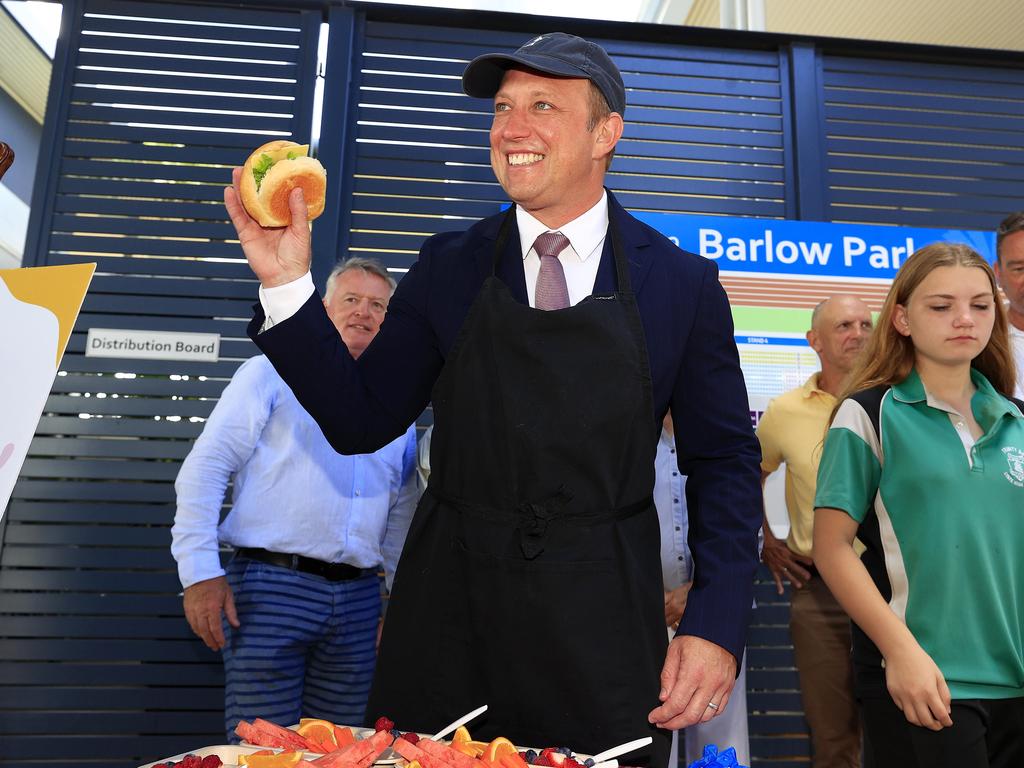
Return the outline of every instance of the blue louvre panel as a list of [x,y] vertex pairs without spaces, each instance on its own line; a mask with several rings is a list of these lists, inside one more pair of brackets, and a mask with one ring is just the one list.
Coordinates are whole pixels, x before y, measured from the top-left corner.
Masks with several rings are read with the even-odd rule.
[[752,767],[792,768],[809,765],[810,748],[789,632],[789,585],[784,595],[778,595],[771,574],[763,564],[758,572],[755,584],[755,604],[747,639],[747,668],[748,722]]
[[[26,252],[26,267],[93,262],[99,265],[0,530],[0,712],[0,764],[133,766],[202,745],[224,743],[222,669],[219,657],[193,637],[183,616],[176,568],[169,551],[176,473],[230,376],[256,350],[244,334],[258,286],[243,258],[222,203],[223,188],[253,147],[275,138],[309,141],[321,11],[146,2],[67,0],[61,50],[56,56],[46,130],[53,152],[42,160]],[[85,357],[85,337],[91,327],[221,334],[218,362],[176,362]]]
[[999,66],[973,66],[824,56],[824,101],[828,173],[829,216],[832,220],[940,228],[991,229],[1010,211],[1024,208],[1024,184],[1020,182],[1024,168],[1024,69],[1012,67],[1006,62]]
[[[371,20],[366,23],[362,54],[358,57],[359,81],[355,160],[349,246],[351,250],[379,256],[396,269],[406,269],[415,260],[423,238],[438,232],[466,227],[479,218],[497,212],[506,199],[489,166],[488,140],[492,108],[487,100],[469,98],[461,92],[461,74],[467,62],[480,53],[518,48],[532,33],[409,25]],[[786,206],[783,96],[778,52],[647,43],[598,38],[621,67],[627,90],[626,128],[606,183],[633,210],[783,217]]]

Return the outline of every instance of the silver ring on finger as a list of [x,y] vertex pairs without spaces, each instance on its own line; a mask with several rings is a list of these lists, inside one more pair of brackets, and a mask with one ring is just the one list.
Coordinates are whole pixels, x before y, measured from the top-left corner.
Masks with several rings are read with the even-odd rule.
[[707,708],[709,708],[717,712],[719,709],[719,705],[714,703],[715,702],[710,702],[707,704]]

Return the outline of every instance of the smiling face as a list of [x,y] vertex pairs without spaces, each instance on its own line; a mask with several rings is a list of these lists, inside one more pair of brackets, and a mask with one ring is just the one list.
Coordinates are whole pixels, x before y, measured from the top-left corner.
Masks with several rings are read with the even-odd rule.
[[622,117],[614,112],[588,130],[590,114],[590,82],[584,79],[548,77],[528,70],[509,69],[494,99],[494,115],[490,133],[491,163],[496,177],[510,198],[551,229],[556,229],[587,211],[600,200],[605,170],[605,158],[613,150],[622,130]]
[[324,301],[327,312],[353,357],[358,358],[376,335],[383,319],[391,296],[391,287],[383,278],[359,268],[352,268],[336,276],[330,298]]
[[1024,329],[1024,231],[1018,231],[1006,236],[999,247],[999,257],[994,267],[998,281],[1009,302],[1009,317],[1016,327]]
[[893,316],[893,324],[897,332],[912,340],[916,361],[956,367],[967,365],[986,348],[993,330],[996,308],[992,284],[984,270],[976,267],[945,266],[935,268],[918,285],[910,295],[906,304],[896,304]]

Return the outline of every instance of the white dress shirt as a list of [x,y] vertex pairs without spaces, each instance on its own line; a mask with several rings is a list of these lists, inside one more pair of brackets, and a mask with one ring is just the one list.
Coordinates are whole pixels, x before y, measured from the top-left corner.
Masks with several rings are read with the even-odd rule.
[[1024,399],[1024,332],[1013,325],[1009,323],[1009,327],[1011,346],[1015,361],[1017,375],[1015,397],[1020,399]]
[[[574,305],[592,293],[609,222],[606,190],[602,190],[601,198],[593,207],[558,230],[569,239],[570,244],[559,256],[565,274],[570,304]],[[312,275],[308,273],[289,283],[271,288],[259,287],[259,299],[266,317],[262,331],[288,319],[298,311],[314,291]],[[538,236],[550,230],[525,210],[517,206],[516,216],[520,237],[529,305],[535,308],[535,289],[540,263],[533,244]]]
[[688,543],[688,519],[685,493],[686,477],[679,472],[677,455],[673,435],[663,428],[657,447],[655,470],[656,477],[653,495],[659,518],[661,534],[661,555],[664,585],[665,590],[672,590],[691,580],[693,575],[693,565]]
[[[175,484],[177,507],[172,533],[172,551],[183,587],[226,573],[220,564],[219,544],[259,548],[369,569],[383,564],[389,590],[417,500],[415,427],[373,454],[350,456],[338,455],[264,355],[248,359],[233,376],[182,466]],[[233,483],[230,512],[220,521],[228,483]]]
[[[593,292],[601,254],[608,227],[607,193],[603,190],[600,200],[585,213],[558,229],[569,241],[569,245],[559,255],[566,280],[570,305],[575,305]],[[535,307],[535,289],[540,267],[540,258],[533,246],[538,236],[551,230],[522,208],[517,208],[517,222],[523,254],[525,275],[529,306]]]

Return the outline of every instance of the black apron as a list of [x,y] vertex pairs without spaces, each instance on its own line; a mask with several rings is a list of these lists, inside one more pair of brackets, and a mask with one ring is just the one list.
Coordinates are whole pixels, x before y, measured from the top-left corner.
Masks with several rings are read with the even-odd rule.
[[653,747],[625,759],[632,765],[666,765],[671,734],[648,724],[647,713],[658,705],[659,677],[666,649],[658,516],[652,498],[657,435],[644,334],[615,223],[609,226],[619,291],[590,297],[562,311],[541,311],[519,303],[494,273],[516,221],[514,206],[502,222],[492,273],[482,285],[433,390],[434,425],[429,483],[413,520],[394,584],[366,718],[388,715],[400,729],[433,732],[479,705],[489,704],[488,713],[468,726],[475,739],[487,740],[502,734],[517,744],[536,747],[565,746],[588,754],[647,735],[655,736]]

